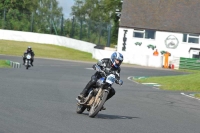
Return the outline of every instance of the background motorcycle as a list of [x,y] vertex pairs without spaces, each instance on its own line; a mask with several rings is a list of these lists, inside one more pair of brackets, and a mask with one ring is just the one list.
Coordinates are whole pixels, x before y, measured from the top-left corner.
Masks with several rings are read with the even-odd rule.
[[27,70],[30,66],[31,68],[31,58],[32,58],[31,54],[27,54],[25,55],[26,57],[25,62],[25,66]]
[[107,74],[102,70],[101,69],[97,64],[94,69],[99,72],[103,75],[103,77],[97,80],[96,86],[95,88],[91,88],[88,93],[89,93],[87,97],[85,99],[81,100],[80,100],[77,98],[76,97],[77,103],[77,108],[76,112],[79,114],[83,113],[86,108],[89,112],[89,117],[95,117],[102,108],[107,99],[107,97],[111,88],[114,83],[118,82],[119,86],[120,85],[124,84],[122,80],[117,80],[115,77],[115,72],[111,72],[108,74]]

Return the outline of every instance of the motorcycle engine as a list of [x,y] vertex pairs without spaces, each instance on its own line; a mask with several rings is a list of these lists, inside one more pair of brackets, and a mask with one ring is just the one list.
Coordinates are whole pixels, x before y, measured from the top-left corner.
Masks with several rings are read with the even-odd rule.
[[103,76],[102,78],[98,79],[96,83],[97,86],[99,87],[104,83],[105,79]]

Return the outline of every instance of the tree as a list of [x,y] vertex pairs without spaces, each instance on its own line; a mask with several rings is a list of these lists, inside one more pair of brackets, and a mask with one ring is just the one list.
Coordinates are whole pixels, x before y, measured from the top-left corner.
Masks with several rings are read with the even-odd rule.
[[[116,9],[120,9],[121,11],[121,0],[75,0],[75,3],[72,9],[71,15],[73,15],[77,17],[78,18],[82,18],[96,22],[98,22],[98,26],[100,27],[98,28],[104,28],[102,32],[102,29],[98,29],[101,30],[97,33],[99,34],[102,34],[106,32],[106,28],[108,27],[109,23],[113,26],[112,29],[112,37],[111,41],[116,44],[117,40],[118,33],[119,21],[118,23],[119,17],[115,14]],[[94,24],[93,29],[96,30],[97,25],[95,26]],[[105,25],[106,23],[107,25],[107,26]],[[99,26],[99,25],[103,25],[101,26]]]
[[39,0],[39,3],[37,8],[34,13],[35,14],[34,21],[35,19],[34,25],[36,25],[34,29],[35,32],[48,33],[52,33],[57,34],[57,27],[60,27],[62,15],[62,8],[60,7],[58,7],[58,3],[57,0]]
[[37,0],[31,0],[33,1],[25,0],[2,0],[1,5],[0,3],[0,8],[1,12],[4,12],[0,15],[4,16],[2,20],[2,27],[5,27],[6,29],[23,30],[27,31],[29,29],[30,23],[28,20],[30,17],[30,15],[31,11],[35,10],[37,6]]

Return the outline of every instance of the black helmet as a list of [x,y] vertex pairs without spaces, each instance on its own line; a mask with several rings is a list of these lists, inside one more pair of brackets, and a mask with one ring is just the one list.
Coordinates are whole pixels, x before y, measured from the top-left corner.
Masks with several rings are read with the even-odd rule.
[[32,50],[31,47],[32,46],[28,46],[27,51],[31,51]]
[[[114,52],[111,56],[111,60],[114,66],[117,68],[120,66],[123,61],[123,55],[122,54],[118,52]],[[114,61],[117,60],[120,62],[118,64]]]

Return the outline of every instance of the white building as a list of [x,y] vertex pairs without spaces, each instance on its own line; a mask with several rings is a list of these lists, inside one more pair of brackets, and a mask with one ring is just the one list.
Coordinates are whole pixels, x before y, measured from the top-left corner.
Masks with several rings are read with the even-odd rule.
[[[200,30],[200,16],[199,18],[200,10],[200,0],[169,0],[171,1],[163,0],[124,0],[123,2],[120,21],[120,25],[118,37],[117,51],[121,52],[126,56],[124,61],[128,63],[149,66],[153,66],[160,67],[162,63],[162,54],[167,51],[171,54],[170,60],[173,61],[177,57],[195,58],[199,58],[200,46],[199,36]],[[160,52],[158,57],[153,56],[153,52],[157,49]]]

